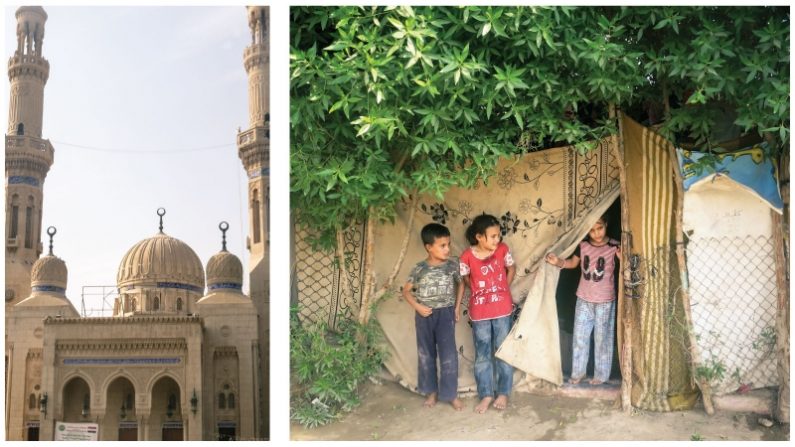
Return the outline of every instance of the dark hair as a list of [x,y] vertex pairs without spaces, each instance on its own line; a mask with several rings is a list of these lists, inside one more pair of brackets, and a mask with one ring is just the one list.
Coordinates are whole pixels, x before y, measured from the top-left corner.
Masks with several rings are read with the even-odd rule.
[[477,216],[466,230],[465,235],[468,242],[472,245],[477,245],[476,234],[485,235],[486,229],[495,226],[500,226],[500,224],[496,217],[484,213],[484,214]]
[[606,227],[607,226],[609,221],[608,214],[606,213],[600,217],[600,219]]
[[424,226],[421,231],[421,238],[424,244],[433,244],[437,238],[446,237],[450,237],[450,233],[449,229],[445,226],[437,223],[431,223]]

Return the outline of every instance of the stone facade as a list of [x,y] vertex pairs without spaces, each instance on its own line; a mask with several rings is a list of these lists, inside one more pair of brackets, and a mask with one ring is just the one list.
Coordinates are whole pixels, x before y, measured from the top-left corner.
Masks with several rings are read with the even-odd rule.
[[[118,292],[112,317],[82,318],[66,295],[68,265],[53,254],[54,228],[50,233],[50,253],[40,257],[42,182],[53,161],[53,147],[41,137],[42,97],[50,66],[41,56],[46,14],[41,7],[21,7],[17,12],[19,46],[8,64],[12,90],[6,146],[6,440],[53,440],[56,422],[96,422],[99,426],[98,440],[172,440],[263,439],[268,437],[268,307],[267,240],[268,154],[267,115],[268,92],[267,7],[248,7],[253,45],[245,50],[245,67],[249,74],[254,116],[250,129],[238,136],[241,160],[249,176],[250,233],[248,237],[252,260],[246,272],[237,256],[223,249],[209,260],[206,269],[189,245],[163,232],[163,214],[160,210],[160,232],[135,244],[120,261],[117,277]],[[242,294],[243,274],[249,274],[251,297]],[[33,212],[25,214],[28,201]]]
[[[248,191],[249,231],[247,246],[250,252],[248,272],[251,298],[260,315],[259,324],[260,359],[268,359],[270,338],[269,317],[269,160],[269,8],[265,6],[247,6],[249,27],[251,32],[251,44],[244,50],[244,66],[248,75],[249,93],[249,128],[239,133],[237,138],[240,158],[248,175],[249,183]],[[269,381],[269,367],[259,368],[262,401],[266,402],[270,395],[268,387]],[[269,414],[265,405],[264,410],[265,433],[269,431],[267,424]]]

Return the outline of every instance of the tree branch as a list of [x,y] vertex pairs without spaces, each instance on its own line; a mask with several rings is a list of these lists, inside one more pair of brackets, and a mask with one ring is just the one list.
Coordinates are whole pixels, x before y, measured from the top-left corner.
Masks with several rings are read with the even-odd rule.
[[380,299],[392,286],[402,266],[407,250],[408,245],[410,238],[413,234],[413,226],[416,213],[416,206],[419,200],[419,195],[416,189],[411,193],[412,199],[410,205],[408,220],[406,231],[401,245],[401,249],[392,271],[386,282],[382,286],[374,295],[373,300],[376,301]]

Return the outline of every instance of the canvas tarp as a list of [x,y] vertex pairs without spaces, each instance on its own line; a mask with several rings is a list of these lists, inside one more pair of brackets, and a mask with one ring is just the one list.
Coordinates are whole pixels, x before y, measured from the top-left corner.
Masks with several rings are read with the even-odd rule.
[[[448,192],[442,202],[430,197],[423,197],[417,206],[412,238],[393,293],[378,306],[376,316],[385,333],[391,356],[384,365],[410,389],[416,389],[417,373],[417,360],[413,310],[402,298],[399,291],[414,264],[427,256],[419,237],[420,227],[431,222],[443,223],[452,231],[452,253],[457,256],[467,247],[464,232],[472,218],[484,212],[495,215],[503,224],[503,240],[512,249],[518,272],[512,288],[513,299],[522,306],[521,316],[498,355],[518,367],[517,379],[522,376],[521,371],[557,384],[561,383],[560,351],[555,293],[557,269],[544,263],[543,256],[551,249],[571,252],[600,215],[619,196],[618,165],[610,146],[616,144],[615,137],[600,141],[597,149],[582,155],[571,146],[530,153],[515,159],[501,161],[496,172],[487,185],[480,184],[472,190],[454,189]],[[408,210],[402,207],[394,224],[382,225],[376,229],[376,270],[378,278],[385,278],[393,267],[407,223]],[[459,391],[475,390],[473,369],[474,353],[471,331],[465,315],[457,325],[456,339],[459,349]]]
[[[775,192],[765,200],[753,188],[730,177],[727,172],[737,172],[737,163],[724,163],[725,174],[705,176],[691,185],[684,198],[684,232],[688,234],[687,257],[690,295],[694,328],[705,371],[724,370],[723,374],[711,374],[712,391],[716,394],[730,393],[743,388],[758,388],[778,385],[775,352],[776,333],[775,329],[778,292],[776,277],[776,261],[771,208],[777,211],[770,201],[781,202],[777,187],[765,189]],[[768,179],[759,179],[768,184],[778,185],[771,169],[764,169]],[[751,159],[750,154],[739,157]]]
[[656,411],[666,411],[692,407],[697,396],[691,378],[688,336],[681,293],[681,283],[675,248],[675,206],[677,202],[672,144],[660,135],[624,116],[622,123],[626,180],[626,201],[629,212],[630,249],[623,253],[624,262],[634,255],[639,259],[635,283],[634,298],[628,298],[619,303],[618,315],[629,323],[630,334],[626,333],[625,324],[618,324],[620,347],[624,337],[632,337],[632,385],[631,402],[635,406]]

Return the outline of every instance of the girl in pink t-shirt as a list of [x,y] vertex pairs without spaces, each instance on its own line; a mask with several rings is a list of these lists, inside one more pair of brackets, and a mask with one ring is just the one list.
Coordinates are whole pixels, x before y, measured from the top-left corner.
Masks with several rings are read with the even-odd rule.
[[[499,410],[506,408],[512,386],[513,370],[511,366],[494,356],[496,349],[501,345],[511,328],[512,300],[510,286],[515,274],[514,262],[508,246],[501,242],[501,228],[498,220],[493,216],[484,214],[475,218],[466,232],[466,236],[471,246],[464,251],[460,257],[460,269],[463,282],[470,286],[469,313],[472,325],[476,355],[474,369],[480,402],[475,407],[476,413],[484,413],[490,405]],[[494,380],[494,368],[497,372],[496,390]]]
[[595,347],[594,376],[589,384],[596,385],[606,382],[609,378],[612,362],[615,328],[615,309],[616,297],[614,287],[614,274],[616,267],[616,260],[621,258],[620,246],[618,242],[606,236],[607,216],[602,216],[589,231],[588,240],[580,243],[574,255],[564,260],[553,253],[547,253],[546,261],[560,268],[576,268],[580,265],[582,272],[576,294],[577,298],[574,321],[572,372],[569,380],[570,384],[578,384],[585,375],[589,356],[591,331],[594,331]]

